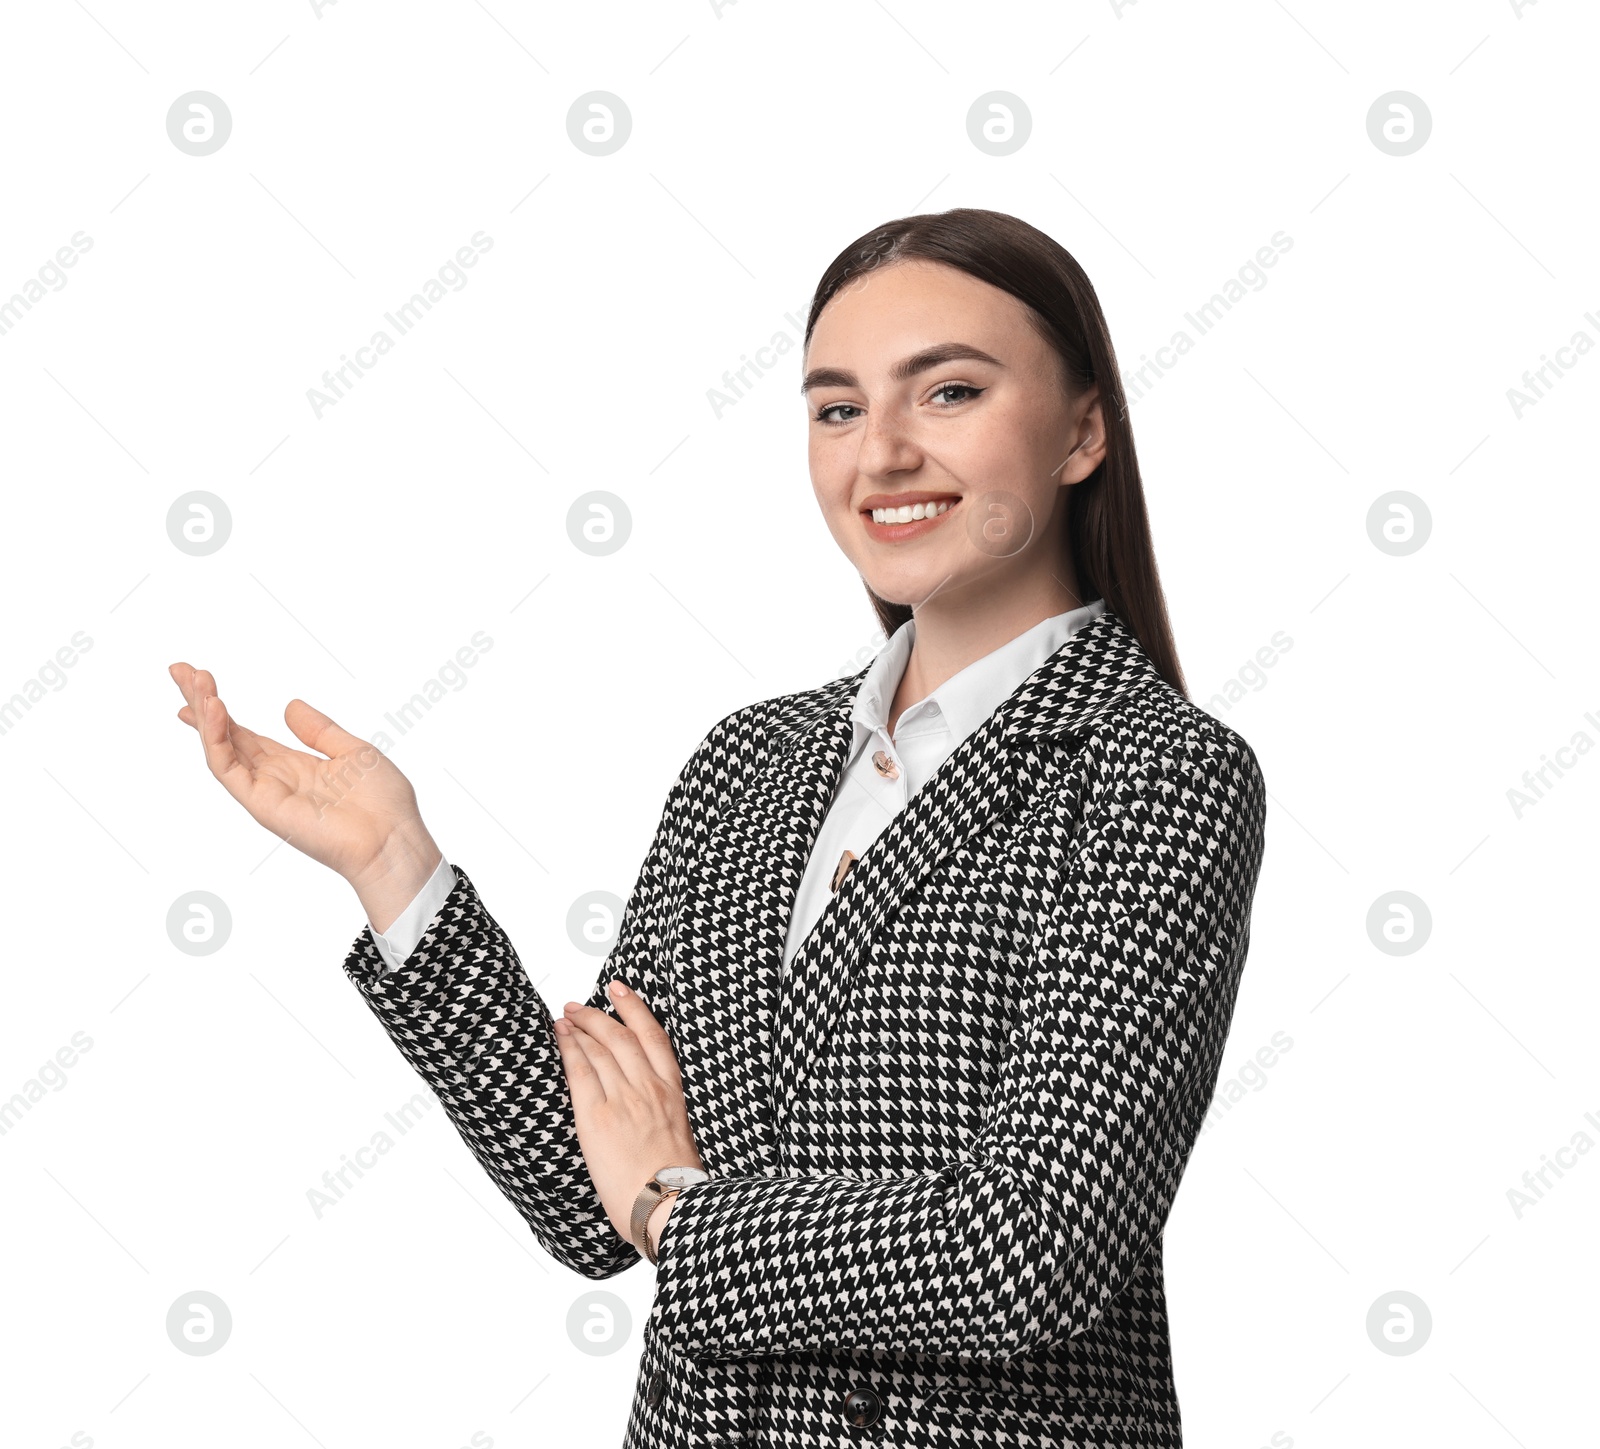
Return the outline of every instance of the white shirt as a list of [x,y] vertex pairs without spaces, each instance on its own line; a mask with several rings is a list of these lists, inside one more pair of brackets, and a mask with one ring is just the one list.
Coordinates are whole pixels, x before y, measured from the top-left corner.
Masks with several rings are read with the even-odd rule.
[[[887,719],[915,639],[915,619],[900,626],[871,664],[858,691],[852,713],[854,737],[839,786],[808,861],[792,912],[782,960],[787,967],[826,908],[836,867],[847,848],[859,858],[957,747],[1076,631],[1105,611],[1103,598],[1046,619],[965,667],[902,713],[891,736]],[[391,970],[409,956],[456,884],[456,873],[443,858],[431,877],[385,933],[373,932],[377,949]],[[897,778],[886,778],[873,762],[878,750],[897,768]]]

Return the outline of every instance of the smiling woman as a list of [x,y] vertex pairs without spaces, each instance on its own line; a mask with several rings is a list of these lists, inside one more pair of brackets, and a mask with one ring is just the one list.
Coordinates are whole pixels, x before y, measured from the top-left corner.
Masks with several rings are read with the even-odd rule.
[[[1053,599],[1062,606],[1100,597],[1131,626],[1164,678],[1181,692],[1184,684],[1161,595],[1132,435],[1111,340],[1091,283],[1071,255],[1034,227],[1001,213],[959,210],[890,223],[842,251],[821,279],[808,326],[804,393],[811,413],[810,468],[817,499],[836,542],[857,565],[886,634],[918,617],[925,645],[938,620],[961,617],[996,642],[1013,637],[1011,622]],[[875,513],[931,499],[951,501],[934,525]],[[941,536],[913,553],[893,546],[924,534]],[[870,490],[859,482],[880,475],[895,487]],[[997,614],[992,607],[1002,595],[1013,602]],[[871,360],[858,367],[839,364],[845,357]]]
[[630,1449],[869,1442],[896,1449],[959,1445],[1176,1449],[1182,1436],[1170,1356],[1162,1257],[1164,1224],[1213,1093],[1244,961],[1263,844],[1265,785],[1250,745],[1187,698],[1160,588],[1127,413],[1103,317],[1088,278],[1060,245],[1015,217],[965,209],[892,221],[840,253],[815,291],[800,362],[812,485],[826,527],[861,576],[888,642],[867,665],[814,688],[745,705],[712,725],[673,783],[600,978],[555,1020],[466,871],[443,857],[393,763],[299,699],[285,718],[311,753],[288,748],[232,722],[207,671],[171,666],[212,772],[257,820],[349,880],[368,916],[343,970],[541,1244],[571,1270],[601,1280],[646,1259],[658,1270],[626,1439]]

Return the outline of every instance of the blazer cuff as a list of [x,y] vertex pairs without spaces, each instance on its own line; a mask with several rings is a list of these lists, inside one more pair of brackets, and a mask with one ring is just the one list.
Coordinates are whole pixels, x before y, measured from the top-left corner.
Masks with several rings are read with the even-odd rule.
[[[516,952],[482,904],[470,875],[454,864],[455,883],[404,963],[390,970],[368,922],[343,960],[345,974],[375,1009],[387,1008],[413,1014],[419,1011],[438,1011],[444,1018],[438,1029],[443,1035],[459,1034],[497,1009],[503,1009],[521,987]],[[489,950],[483,950],[483,932],[490,932]]]
[[425,931],[448,898],[456,882],[456,875],[448,859],[442,856],[438,866],[408,904],[384,932],[373,932],[375,943],[384,963],[382,974],[398,968],[417,948]]

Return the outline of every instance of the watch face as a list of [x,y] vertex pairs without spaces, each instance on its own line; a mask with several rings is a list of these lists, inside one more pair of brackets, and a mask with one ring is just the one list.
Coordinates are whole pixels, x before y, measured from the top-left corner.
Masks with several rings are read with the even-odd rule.
[[684,1189],[704,1182],[709,1179],[709,1173],[702,1169],[691,1167],[668,1167],[656,1172],[656,1180],[665,1188]]

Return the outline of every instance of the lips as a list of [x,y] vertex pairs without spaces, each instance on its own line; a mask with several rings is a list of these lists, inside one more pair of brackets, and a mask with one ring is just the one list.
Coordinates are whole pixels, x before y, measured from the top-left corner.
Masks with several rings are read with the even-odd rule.
[[[885,542],[897,542],[914,538],[939,526],[960,508],[962,501],[961,495],[926,493],[927,494],[879,495],[867,500],[861,511],[863,524],[870,537]],[[949,506],[941,513],[904,522],[878,523],[872,517],[873,508],[899,508],[927,502],[946,502]]]

